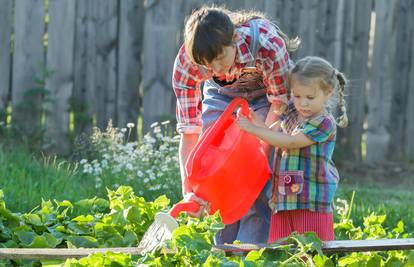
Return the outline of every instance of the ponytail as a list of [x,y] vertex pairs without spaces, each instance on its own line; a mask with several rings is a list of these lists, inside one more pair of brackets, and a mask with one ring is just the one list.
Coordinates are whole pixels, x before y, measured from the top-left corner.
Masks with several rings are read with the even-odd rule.
[[347,82],[345,77],[344,74],[336,70],[335,69],[335,74],[338,81],[339,89],[339,105],[341,113],[341,115],[339,118],[337,123],[339,127],[343,128],[347,127],[348,123],[348,119],[346,107],[345,98],[345,87]]

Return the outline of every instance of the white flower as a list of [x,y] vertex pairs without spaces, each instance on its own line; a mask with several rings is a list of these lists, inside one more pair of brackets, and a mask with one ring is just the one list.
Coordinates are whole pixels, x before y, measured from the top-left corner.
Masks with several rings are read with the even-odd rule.
[[80,165],[81,163],[82,165],[88,162],[88,160],[87,159],[83,159],[80,161]]
[[127,127],[130,128],[131,128],[135,127],[135,124],[130,122],[130,123],[127,124]]

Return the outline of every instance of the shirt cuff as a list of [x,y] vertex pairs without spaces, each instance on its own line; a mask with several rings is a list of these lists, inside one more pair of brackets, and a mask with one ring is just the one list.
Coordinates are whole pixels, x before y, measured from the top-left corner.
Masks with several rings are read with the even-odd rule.
[[202,128],[201,126],[191,125],[186,125],[178,123],[176,129],[179,134],[201,134],[202,132]]
[[283,103],[287,105],[288,103],[288,99],[286,94],[282,94],[284,95],[276,95],[278,96],[271,95],[267,95],[269,102],[273,104],[273,103],[278,104],[279,104]]

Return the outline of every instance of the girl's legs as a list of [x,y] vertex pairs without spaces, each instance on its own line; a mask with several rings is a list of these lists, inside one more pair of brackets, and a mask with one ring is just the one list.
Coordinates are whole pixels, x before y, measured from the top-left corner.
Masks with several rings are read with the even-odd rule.
[[294,230],[301,234],[305,232],[315,232],[320,239],[324,241],[334,240],[333,215],[332,213],[326,213],[316,212],[308,210],[295,210],[291,213],[293,225]]
[[270,225],[269,238],[268,243],[272,243],[281,238],[284,238],[288,236],[294,231],[298,232],[300,234],[307,232],[315,232],[320,239],[324,241],[334,240],[333,217],[333,213],[325,213],[315,212],[307,210],[292,210],[290,211],[282,211],[272,215]]
[[277,213],[272,213],[270,222],[269,237],[267,242],[272,243],[278,240],[279,239],[284,238],[290,235],[293,231],[293,227],[290,214],[290,211],[281,211]]

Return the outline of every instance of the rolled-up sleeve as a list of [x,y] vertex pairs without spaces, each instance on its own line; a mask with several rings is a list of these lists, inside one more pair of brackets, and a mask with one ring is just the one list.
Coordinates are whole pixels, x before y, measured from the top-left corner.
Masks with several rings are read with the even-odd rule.
[[288,82],[289,72],[293,65],[288,52],[284,41],[275,30],[269,30],[259,36],[262,46],[259,50],[259,55],[262,61],[263,81],[267,89],[267,95],[269,102],[273,103],[278,102],[288,103]]
[[174,68],[172,78],[172,86],[177,99],[176,112],[177,126],[176,128],[179,134],[197,134],[201,133],[202,129],[201,113],[202,111],[201,104],[202,106],[201,87],[202,75],[197,65],[191,63],[186,55],[183,47],[181,47],[174,64]]

